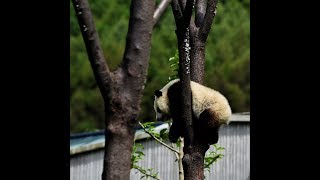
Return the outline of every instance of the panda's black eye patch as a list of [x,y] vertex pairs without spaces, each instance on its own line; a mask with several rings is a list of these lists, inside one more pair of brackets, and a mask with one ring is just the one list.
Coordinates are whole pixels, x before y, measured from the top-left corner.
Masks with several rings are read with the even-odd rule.
[[162,92],[159,90],[155,90],[154,94],[157,98],[158,97],[162,96]]
[[157,112],[160,113],[161,113],[161,109],[160,111],[159,107],[157,107]]

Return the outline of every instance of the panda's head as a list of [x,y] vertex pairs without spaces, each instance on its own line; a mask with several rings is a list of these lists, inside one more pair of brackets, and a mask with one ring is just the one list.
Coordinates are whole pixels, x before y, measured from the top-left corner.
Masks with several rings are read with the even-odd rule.
[[154,98],[155,96],[154,103],[154,109],[156,113],[156,117],[157,121],[162,121],[166,120],[170,118],[169,105],[169,100],[167,94],[167,92],[163,92],[160,90],[156,90],[154,93]]
[[156,113],[156,119],[159,121],[164,121],[171,118],[170,110],[169,106],[170,104],[168,96],[168,91],[171,86],[175,83],[179,81],[179,79],[177,79],[171,81],[162,88],[162,89],[154,91],[154,109]]

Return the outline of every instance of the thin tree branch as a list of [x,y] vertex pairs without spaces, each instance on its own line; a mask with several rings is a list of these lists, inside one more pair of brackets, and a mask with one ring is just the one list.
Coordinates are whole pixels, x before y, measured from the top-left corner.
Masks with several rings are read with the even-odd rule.
[[181,95],[182,113],[181,118],[183,119],[185,127],[185,132],[184,136],[186,144],[186,146],[192,144],[194,137],[193,125],[192,120],[192,100],[190,82],[190,36],[189,27],[192,14],[193,5],[195,0],[187,0],[185,9],[183,13],[183,22],[182,27],[177,24],[178,35],[177,33],[179,52],[179,73],[181,88]]
[[72,0],[73,5],[77,16],[78,21],[85,44],[90,63],[98,86],[102,95],[105,101],[109,97],[110,89],[110,84],[112,84],[112,80],[111,76],[110,71],[106,62],[97,31],[96,32],[95,26],[92,14],[89,5],[88,0]]
[[[179,154],[175,152],[174,153],[175,155],[177,160],[179,160]],[[174,147],[174,143],[171,143],[172,147]]]
[[[181,92],[181,104],[183,104],[181,111],[181,117],[184,121],[185,129],[185,134],[184,136],[187,143],[191,142],[193,138],[192,120],[191,105],[191,98],[190,75],[190,35],[189,26],[192,14],[193,4],[194,4],[194,0],[183,1],[179,0],[173,0],[171,4],[176,24],[176,33],[178,42],[179,58],[179,72]],[[186,5],[185,9],[182,14],[182,8],[184,1]]]
[[181,24],[182,25],[183,16],[181,8],[179,4],[178,0],[172,0],[171,6],[172,4],[172,9],[173,13],[177,28],[179,27],[177,26]]
[[154,22],[153,26],[155,26],[158,22],[163,13],[166,9],[169,4],[170,4],[172,0],[162,0],[157,7],[154,13],[153,18],[153,22]]
[[154,139],[158,142],[172,151],[178,154],[179,154],[179,151],[176,150],[170,146],[166,144],[162,141],[156,137],[146,129],[144,125],[140,122],[139,121],[139,125],[144,129],[144,131],[148,134]]
[[187,0],[184,11],[183,12],[184,20],[185,24],[184,28],[188,28],[189,26],[192,14],[192,12],[194,4],[194,0]]
[[179,154],[180,152],[178,161],[179,165],[179,180],[184,180],[184,172],[182,159],[183,159],[184,154],[183,150],[184,146],[184,139],[180,137],[179,139],[182,141],[180,141]]
[[188,0],[179,0],[179,5],[182,11],[184,11],[186,6],[186,1]]
[[198,27],[200,27],[201,23],[202,24],[206,11],[206,0],[196,0],[195,9],[195,25]]
[[210,31],[213,20],[216,14],[216,12],[217,4],[218,0],[208,0],[207,5],[206,13],[203,21],[200,27],[199,32],[199,40],[203,42],[206,42],[206,40]]
[[[190,41],[191,51],[192,49],[194,46],[194,45],[196,38],[196,34],[198,33],[198,29],[195,25],[195,20],[194,22],[193,18],[191,18],[189,27],[190,31]],[[191,76],[192,78],[192,73]],[[193,60],[192,58],[191,60]],[[192,56],[192,53],[191,54]]]

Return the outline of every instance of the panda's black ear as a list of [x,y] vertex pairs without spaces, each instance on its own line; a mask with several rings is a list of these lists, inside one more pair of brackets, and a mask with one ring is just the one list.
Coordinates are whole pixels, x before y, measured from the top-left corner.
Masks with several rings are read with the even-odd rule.
[[159,90],[155,90],[154,93],[155,96],[158,97],[162,96],[162,92]]

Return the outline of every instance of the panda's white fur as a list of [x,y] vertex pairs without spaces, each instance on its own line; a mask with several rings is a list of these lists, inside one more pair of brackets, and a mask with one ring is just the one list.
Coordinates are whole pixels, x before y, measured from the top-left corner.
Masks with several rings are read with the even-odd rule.
[[[209,88],[198,83],[191,81],[191,88],[193,101],[192,102],[192,107],[194,115],[198,118],[203,111],[207,109],[215,114],[215,120],[218,120],[220,125],[229,123],[229,118],[232,113],[230,106],[226,98],[222,94],[215,90]],[[179,81],[179,78],[171,81],[163,87],[160,91],[162,92],[162,96],[158,97],[155,96],[154,107],[156,114],[156,119],[161,118],[162,114],[160,113],[166,114],[170,114],[169,105],[169,100],[167,94],[168,90],[171,86]],[[157,112],[157,106],[161,111],[161,113]]]

